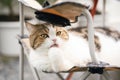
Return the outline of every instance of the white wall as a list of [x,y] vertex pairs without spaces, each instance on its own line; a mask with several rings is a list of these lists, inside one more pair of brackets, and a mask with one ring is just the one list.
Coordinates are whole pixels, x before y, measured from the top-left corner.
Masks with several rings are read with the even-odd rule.
[[11,56],[18,56],[18,55],[20,52],[20,50],[17,38],[16,39],[17,35],[18,34],[20,33],[19,28],[19,22],[15,22],[13,23],[9,22],[9,23],[0,22],[0,54],[3,54]]

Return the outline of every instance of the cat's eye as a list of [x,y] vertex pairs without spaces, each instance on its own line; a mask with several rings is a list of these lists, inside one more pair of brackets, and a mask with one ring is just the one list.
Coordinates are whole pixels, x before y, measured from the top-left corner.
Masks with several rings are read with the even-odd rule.
[[41,34],[40,37],[44,38],[48,38],[49,36],[46,34]]
[[58,31],[56,34],[57,36],[60,35],[61,35],[61,31]]

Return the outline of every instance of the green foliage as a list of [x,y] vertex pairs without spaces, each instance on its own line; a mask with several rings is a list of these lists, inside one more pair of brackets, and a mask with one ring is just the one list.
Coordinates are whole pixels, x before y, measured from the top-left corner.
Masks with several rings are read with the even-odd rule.
[[55,2],[57,0],[36,0],[41,4],[45,3],[43,2],[45,1],[49,1],[51,3]]
[[2,4],[4,6],[8,7],[12,5],[12,0],[0,0],[0,4]]
[[44,4],[42,3],[46,0],[37,0],[40,4]]
[[14,14],[12,6],[14,6],[12,4],[13,0],[0,0],[0,4],[3,6],[8,8],[9,10],[9,15],[13,15]]

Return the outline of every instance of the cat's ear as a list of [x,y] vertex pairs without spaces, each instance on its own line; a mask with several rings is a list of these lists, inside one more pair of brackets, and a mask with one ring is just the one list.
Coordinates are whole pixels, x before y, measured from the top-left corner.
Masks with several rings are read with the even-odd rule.
[[29,33],[31,33],[36,29],[36,25],[33,24],[27,21],[25,21],[25,24],[27,29]]
[[30,33],[31,33],[35,30],[41,27],[42,26],[44,25],[41,25],[46,23],[46,22],[38,20],[39,19],[34,18],[33,19],[26,21],[25,22],[26,27],[29,32]]

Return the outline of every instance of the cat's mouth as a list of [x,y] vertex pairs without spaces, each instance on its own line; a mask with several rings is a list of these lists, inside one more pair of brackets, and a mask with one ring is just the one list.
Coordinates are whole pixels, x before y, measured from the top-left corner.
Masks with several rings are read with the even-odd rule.
[[59,45],[58,44],[54,44],[50,46],[50,48],[55,47],[59,47]]

